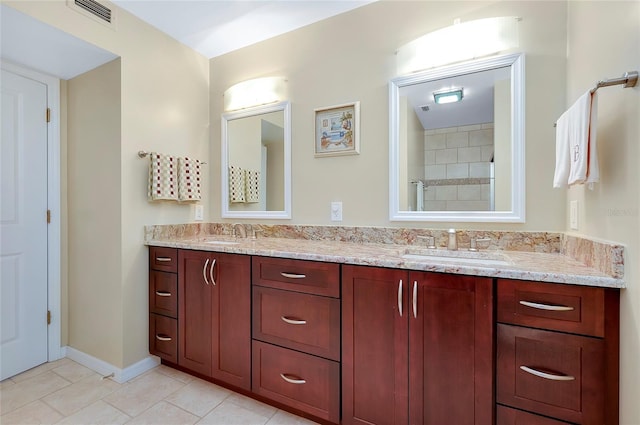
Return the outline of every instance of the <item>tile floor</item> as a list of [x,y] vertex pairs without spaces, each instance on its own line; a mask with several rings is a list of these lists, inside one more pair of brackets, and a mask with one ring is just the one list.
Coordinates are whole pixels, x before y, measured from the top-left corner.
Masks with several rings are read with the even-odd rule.
[[0,421],[1,425],[22,424],[166,424],[170,425],[187,424],[264,425],[310,425],[314,423],[168,367],[161,365],[123,384],[119,384],[110,379],[102,379],[99,374],[69,359],[63,359],[39,366],[0,383]]

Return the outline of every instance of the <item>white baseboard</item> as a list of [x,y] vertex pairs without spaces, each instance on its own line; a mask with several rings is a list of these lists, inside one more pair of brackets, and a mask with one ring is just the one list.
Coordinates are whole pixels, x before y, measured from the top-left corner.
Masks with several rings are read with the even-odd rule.
[[105,377],[113,374],[112,379],[119,383],[124,383],[157,366],[160,362],[158,357],[152,356],[147,357],[136,363],[123,369],[118,368],[106,362],[71,347],[63,347],[64,356],[82,365],[91,369]]

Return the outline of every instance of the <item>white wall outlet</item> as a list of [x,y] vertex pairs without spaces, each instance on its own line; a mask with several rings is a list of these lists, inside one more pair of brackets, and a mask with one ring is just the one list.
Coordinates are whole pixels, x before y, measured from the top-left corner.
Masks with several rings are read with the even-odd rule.
[[194,216],[194,220],[199,221],[203,221],[204,209],[203,205],[197,204],[196,206],[195,204]]
[[578,230],[578,201],[576,200],[572,200],[574,201],[570,201],[570,215],[569,219],[570,229],[574,230]]
[[331,221],[342,221],[342,202],[331,202]]

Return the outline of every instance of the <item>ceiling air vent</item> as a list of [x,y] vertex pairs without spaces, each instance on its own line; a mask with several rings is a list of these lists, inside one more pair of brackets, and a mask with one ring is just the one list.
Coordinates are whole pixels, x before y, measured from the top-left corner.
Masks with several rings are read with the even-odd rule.
[[112,5],[105,1],[100,2],[93,0],[67,0],[67,5],[73,9],[107,26],[114,27],[115,22],[115,11]]
[[427,105],[422,105],[424,106],[420,106],[420,109],[424,112],[425,112],[429,111],[430,107]]

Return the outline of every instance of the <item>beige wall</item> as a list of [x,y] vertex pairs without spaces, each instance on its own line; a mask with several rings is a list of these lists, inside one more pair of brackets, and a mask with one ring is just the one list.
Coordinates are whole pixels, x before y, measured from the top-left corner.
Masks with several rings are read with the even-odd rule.
[[[640,293],[640,145],[640,84],[633,88],[609,87],[598,90],[597,144],[600,169],[600,181],[592,192],[582,186],[568,190],[567,201],[579,200],[579,234],[626,244],[625,280],[628,288],[621,291],[621,371],[620,375],[621,405],[621,424],[640,424]],[[624,72],[640,69],[640,2],[576,2],[569,3],[568,26],[567,107],[600,79],[620,77]]]
[[[552,124],[564,107],[566,36],[566,3],[548,1],[543,8],[538,2],[465,2],[383,1],[372,4],[258,44],[210,60],[212,164],[215,169],[219,164],[220,134],[219,117],[222,112],[222,93],[236,82],[258,77],[281,75],[286,77],[292,108],[293,168],[292,223],[331,225],[329,207],[331,201],[342,200],[344,210],[344,225],[410,226],[416,223],[388,222],[388,81],[396,75],[396,50],[402,45],[426,33],[452,24],[455,18],[466,20],[495,16],[522,16],[520,44],[526,55],[526,118],[527,162],[535,165],[527,169],[527,222],[523,224],[456,224],[457,227],[499,229],[564,230],[564,193],[551,191],[554,160],[551,155],[554,135]],[[360,100],[361,104],[361,154],[356,156],[317,158],[313,156],[313,109]],[[213,220],[220,219],[219,196],[219,177],[214,175],[211,179],[213,192],[210,202]],[[336,184],[325,185],[322,191],[310,190],[329,175]],[[419,226],[448,227],[451,223],[421,224]]]
[[[116,259],[107,264],[99,261],[102,251],[96,252],[103,242],[100,238],[87,238],[74,241],[73,255],[62,252],[62,261],[69,264],[68,301],[69,329],[68,344],[118,367],[126,367],[148,356],[148,312],[147,308],[148,250],[143,244],[143,225],[188,222],[193,218],[193,205],[167,202],[151,204],[146,199],[147,161],[138,158],[137,150],[156,151],[206,160],[209,156],[209,114],[208,63],[207,59],[122,10],[116,10],[118,25],[115,31],[70,9],[65,0],[2,2],[45,23],[121,56],[121,130],[118,142],[104,153],[110,157],[117,156],[116,166],[108,176],[102,175],[94,181],[98,187],[108,187],[114,201],[94,210],[90,220],[100,229],[100,234],[110,235],[108,256]],[[96,146],[88,145],[79,154],[69,149],[68,156],[78,163],[100,162],[101,153]],[[103,298],[102,280],[84,279],[85,275],[99,275],[106,271],[115,280],[109,284],[115,290]],[[80,176],[69,176],[68,202],[83,193],[73,186],[72,178],[87,179],[86,168]],[[71,239],[89,223],[69,220],[68,231]],[[106,337],[96,333],[94,329],[104,329],[108,335],[102,344],[110,346],[103,352],[94,340]],[[83,261],[74,253],[85,250],[92,253],[92,261]],[[203,171],[206,191],[210,166],[205,166]],[[86,319],[85,323],[75,323],[77,318]],[[205,203],[205,220],[209,216]],[[105,305],[95,309],[101,302]]]
[[[121,276],[121,234],[112,230],[121,227],[120,171],[121,99],[121,60],[117,59],[68,81],[67,88],[67,127],[68,219],[72,226],[68,229],[69,280],[68,289],[70,309],[68,327],[68,344],[83,352],[93,354],[105,359],[118,359],[123,351],[121,330],[123,323]],[[104,216],[110,217],[108,225],[102,225]]]

